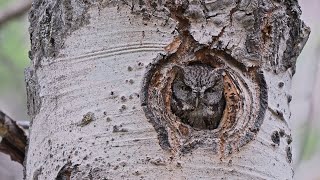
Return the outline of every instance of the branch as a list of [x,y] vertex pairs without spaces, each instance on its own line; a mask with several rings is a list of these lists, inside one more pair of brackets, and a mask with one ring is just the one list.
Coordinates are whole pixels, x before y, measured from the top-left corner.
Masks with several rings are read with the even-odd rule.
[[28,11],[31,7],[31,0],[24,0],[20,1],[7,8],[1,12],[0,13],[0,27],[4,24],[12,19],[19,17],[23,15],[28,12]]
[[16,121],[16,124],[21,127],[27,130],[28,129],[30,128],[30,121],[26,121],[28,120],[24,121]]
[[22,165],[25,157],[25,150],[27,142],[27,138],[25,134],[24,130],[19,127],[16,122],[9,117],[1,111],[0,112],[0,137],[1,135],[0,144],[0,152],[7,154],[11,157],[11,159],[20,163]]

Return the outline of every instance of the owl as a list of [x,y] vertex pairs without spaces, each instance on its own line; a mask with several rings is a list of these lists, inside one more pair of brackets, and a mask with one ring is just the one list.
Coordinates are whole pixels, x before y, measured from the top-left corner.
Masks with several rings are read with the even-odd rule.
[[180,67],[182,66],[177,67],[177,73],[171,87],[172,88],[171,109],[174,114],[180,118],[182,122],[191,126],[196,130],[208,129],[211,130],[215,129],[218,127],[222,117],[226,102],[224,96],[223,76],[221,70],[215,69],[208,65],[204,64],[197,64]]

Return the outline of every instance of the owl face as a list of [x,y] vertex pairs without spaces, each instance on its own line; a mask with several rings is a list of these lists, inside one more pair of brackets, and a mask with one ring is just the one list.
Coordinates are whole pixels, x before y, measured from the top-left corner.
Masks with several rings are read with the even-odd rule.
[[172,87],[173,96],[172,97],[171,107],[174,114],[178,116],[183,122],[197,129],[215,129],[219,124],[220,120],[222,116],[225,105],[225,100],[223,94],[223,77],[221,73],[211,67],[207,65],[201,64],[196,65],[192,65],[180,68],[178,70],[176,77],[173,82]]

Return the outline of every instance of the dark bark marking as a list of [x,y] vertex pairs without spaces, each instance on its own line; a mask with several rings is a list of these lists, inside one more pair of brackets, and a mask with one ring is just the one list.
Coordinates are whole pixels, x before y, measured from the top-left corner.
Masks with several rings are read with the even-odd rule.
[[63,166],[59,171],[56,178],[54,179],[57,180],[71,180],[72,171],[73,171],[72,163],[69,162]]
[[33,174],[33,178],[31,179],[35,180],[39,180],[39,177],[42,173],[42,167],[40,168],[35,170],[35,172]]
[[280,143],[280,135],[278,131],[274,131],[271,136],[271,138],[273,142],[274,143],[278,145],[279,147]]
[[288,146],[287,148],[286,146],[285,152],[286,150],[287,161],[290,163],[292,163],[292,148]]
[[301,27],[306,25],[300,20],[300,17],[301,11],[299,6],[297,0],[287,0],[283,2],[286,7],[286,11],[288,16],[287,24],[289,28],[290,27],[289,35],[289,39],[287,41],[287,47],[285,51],[284,52],[283,59],[282,63],[286,69],[290,68],[294,68],[293,69],[294,72],[296,60],[301,51],[299,46],[298,48],[298,45],[302,42],[301,37],[302,31]]
[[[31,118],[32,120],[38,114],[42,103],[42,100],[39,94],[40,94],[40,85],[39,85],[37,76],[35,72],[32,68],[27,68],[25,71],[26,92],[27,94],[27,104],[28,114]],[[31,125],[32,127],[32,123],[31,121]]]

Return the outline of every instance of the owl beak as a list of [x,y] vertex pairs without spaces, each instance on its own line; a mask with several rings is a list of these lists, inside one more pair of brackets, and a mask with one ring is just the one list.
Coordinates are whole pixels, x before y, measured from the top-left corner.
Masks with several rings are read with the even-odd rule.
[[198,91],[194,91],[195,95],[195,108],[198,108],[199,104],[200,92]]
[[197,108],[199,104],[199,97],[197,95],[195,104],[196,108]]

